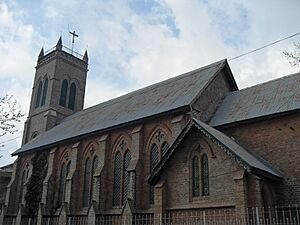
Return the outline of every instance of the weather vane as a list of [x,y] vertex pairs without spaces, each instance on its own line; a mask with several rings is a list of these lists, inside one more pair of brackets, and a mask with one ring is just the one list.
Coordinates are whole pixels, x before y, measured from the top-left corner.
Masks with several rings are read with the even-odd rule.
[[73,51],[75,39],[75,37],[79,37],[78,34],[75,33],[75,31],[71,32],[72,31],[68,32],[72,35],[72,50],[71,48],[72,52],[72,56],[73,55]]

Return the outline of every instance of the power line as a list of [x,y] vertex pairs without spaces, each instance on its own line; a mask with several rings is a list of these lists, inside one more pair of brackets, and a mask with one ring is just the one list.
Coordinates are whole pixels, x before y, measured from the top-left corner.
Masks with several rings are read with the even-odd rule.
[[300,34],[300,32],[299,32],[297,33],[296,33],[287,37],[277,40],[268,44],[258,48],[242,54],[229,59],[228,61],[231,61],[239,58],[252,53],[260,50],[270,46],[278,43],[291,38],[296,36]]
[[19,138],[21,138],[21,136],[16,137],[11,139],[5,140],[7,141],[0,142],[0,144],[2,144],[15,140]]

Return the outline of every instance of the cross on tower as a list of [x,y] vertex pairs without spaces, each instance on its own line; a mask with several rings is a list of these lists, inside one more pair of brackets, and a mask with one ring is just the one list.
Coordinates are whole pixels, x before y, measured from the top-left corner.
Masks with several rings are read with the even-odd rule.
[[73,55],[73,50],[75,39],[75,37],[79,37],[78,34],[75,33],[75,31],[71,32],[72,31],[68,32],[72,35],[72,53]]

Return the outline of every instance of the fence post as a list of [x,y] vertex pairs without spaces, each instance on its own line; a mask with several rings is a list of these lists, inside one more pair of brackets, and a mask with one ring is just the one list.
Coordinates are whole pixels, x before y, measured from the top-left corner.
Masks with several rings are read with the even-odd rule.
[[6,211],[6,207],[7,206],[3,205],[1,210],[0,219],[0,224],[3,224],[4,222],[4,216]]
[[258,207],[254,208],[257,210],[255,210],[256,214],[256,224],[259,225],[260,225],[260,219],[259,212],[259,208]]

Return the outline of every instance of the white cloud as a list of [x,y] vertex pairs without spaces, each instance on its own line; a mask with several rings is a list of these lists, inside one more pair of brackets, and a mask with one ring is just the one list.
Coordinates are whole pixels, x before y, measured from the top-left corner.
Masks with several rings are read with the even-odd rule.
[[[84,2],[67,0],[45,0],[35,5],[41,4],[39,9],[21,8],[25,2],[18,1],[13,4],[0,3],[0,81],[5,82],[6,86],[1,88],[0,93],[11,93],[17,96],[22,104],[23,110],[27,112],[28,108],[36,58],[42,45],[47,49],[55,45],[59,35],[63,36],[64,45],[70,46],[70,40],[67,28],[74,30],[80,34],[76,40],[75,49],[84,49],[88,47],[90,62],[86,93],[86,106],[92,105],[145,85],[159,81],[202,66],[226,57],[232,57],[253,49],[300,30],[299,13],[300,2],[296,0],[286,1],[257,1],[242,1],[238,0],[228,1],[217,0],[213,1],[199,1],[153,0],[152,8],[143,13],[129,6],[135,2],[122,0],[106,1],[93,0]],[[248,86],[294,72],[282,54],[283,49],[290,49],[293,41],[300,41],[300,38],[294,38],[264,50],[230,62],[231,68],[240,87]],[[32,20],[26,20],[30,14]]]

